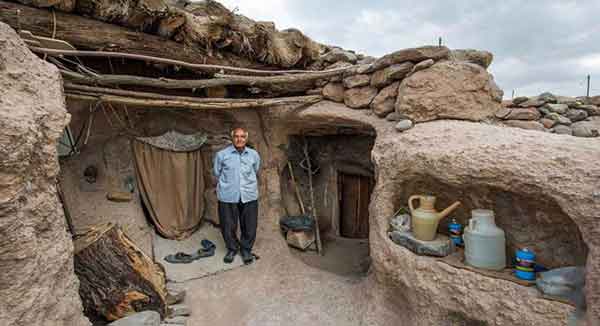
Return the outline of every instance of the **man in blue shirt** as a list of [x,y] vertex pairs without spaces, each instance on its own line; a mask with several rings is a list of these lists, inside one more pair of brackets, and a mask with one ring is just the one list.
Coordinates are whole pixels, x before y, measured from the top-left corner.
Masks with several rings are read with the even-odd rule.
[[[239,249],[244,263],[249,264],[253,262],[252,248],[256,237],[258,206],[258,189],[257,176],[260,166],[260,157],[256,150],[246,147],[248,132],[242,128],[237,127],[231,131],[232,144],[216,153],[213,166],[213,174],[218,178],[217,189],[219,219],[223,238],[228,251],[224,258],[224,263],[231,263],[234,259]],[[237,227],[238,219],[240,224],[240,240],[237,236]]]

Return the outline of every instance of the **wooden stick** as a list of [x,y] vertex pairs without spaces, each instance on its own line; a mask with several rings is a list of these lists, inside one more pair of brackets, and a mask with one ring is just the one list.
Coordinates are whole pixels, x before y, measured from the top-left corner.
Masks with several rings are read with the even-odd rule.
[[265,99],[221,99],[221,101],[214,100],[209,102],[194,102],[187,100],[161,99],[134,98],[121,96],[109,95],[98,93],[71,91],[67,91],[66,94],[67,99],[75,100],[94,101],[99,101],[124,104],[141,107],[149,108],[153,107],[162,108],[204,109],[232,109],[269,107],[277,105],[296,104],[310,104],[318,102],[323,98],[320,96],[308,96],[288,97]]
[[244,73],[254,75],[261,75],[265,76],[307,73],[319,74],[324,73],[339,73],[352,69],[358,69],[354,66],[344,67],[321,71],[301,70],[262,70],[246,68],[241,68],[221,65],[199,64],[153,56],[119,52],[95,51],[66,50],[58,49],[40,48],[31,46],[29,49],[34,52],[52,55],[62,55],[82,57],[112,57],[139,60],[166,64],[184,67],[195,71],[212,72],[210,73],[225,72]]
[[295,191],[296,196],[300,206],[301,212],[304,216],[305,214],[305,210],[304,206],[299,189],[295,179],[292,166],[290,161],[287,162],[289,163],[287,163],[292,183],[293,186]]
[[[86,75],[61,69],[60,71],[64,78],[80,83],[96,85],[128,85],[145,86],[170,89],[179,89],[202,88],[233,85],[252,86],[270,86],[274,84],[293,84],[301,82],[307,82],[339,75],[343,74],[347,70],[338,70],[310,73],[276,76],[249,76],[233,75],[215,74],[215,79],[197,79],[193,80],[158,78],[153,78],[129,75],[102,74]],[[312,85],[307,86],[312,88]]]
[[310,159],[308,151],[308,143],[305,137],[303,136],[304,145],[303,148],[304,154],[307,161],[308,169],[309,186],[311,205],[311,213],[315,222],[315,230],[317,246],[317,252],[321,255],[323,255],[322,245],[320,237],[320,231],[318,221],[317,211],[315,205],[313,184],[312,173],[312,168]]

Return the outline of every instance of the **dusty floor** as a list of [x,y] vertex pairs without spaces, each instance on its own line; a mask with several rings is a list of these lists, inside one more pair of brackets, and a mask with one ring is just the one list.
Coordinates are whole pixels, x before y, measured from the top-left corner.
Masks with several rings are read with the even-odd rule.
[[313,253],[301,253],[286,246],[283,239],[275,237],[260,238],[260,233],[255,247],[260,259],[253,264],[200,279],[186,282],[187,294],[185,302],[190,308],[192,313],[187,325],[211,325],[215,326],[246,325],[334,325],[360,325],[365,305],[366,270],[368,266],[368,243],[363,240],[333,239],[329,238],[324,242],[326,255],[322,258]]

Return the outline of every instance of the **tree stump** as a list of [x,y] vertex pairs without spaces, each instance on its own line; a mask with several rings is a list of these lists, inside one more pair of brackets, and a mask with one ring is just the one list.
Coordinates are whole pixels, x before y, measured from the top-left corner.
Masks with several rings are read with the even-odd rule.
[[117,225],[109,223],[94,227],[74,242],[75,248],[75,272],[80,282],[79,292],[83,303],[85,314],[89,317],[102,317],[110,321],[115,320],[140,311],[149,310],[158,311],[164,319],[166,312],[166,300],[167,294],[165,273],[162,265],[156,263],[139,249],[123,232]]

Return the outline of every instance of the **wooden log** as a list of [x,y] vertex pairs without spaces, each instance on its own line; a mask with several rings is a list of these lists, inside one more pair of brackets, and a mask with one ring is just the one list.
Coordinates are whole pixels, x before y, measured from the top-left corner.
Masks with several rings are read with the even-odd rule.
[[[267,88],[277,84],[297,85],[304,82],[310,82],[339,75],[344,73],[349,70],[345,68],[326,71],[316,72],[311,72],[278,76],[247,76],[235,75],[215,74],[216,78],[210,79],[178,79],[156,78],[128,75],[104,74],[84,75],[76,72],[61,70],[61,74],[67,79],[80,83],[95,85],[130,85],[154,87],[158,88],[173,89],[206,88],[213,87],[239,85],[240,86],[255,86]],[[309,89],[314,87],[313,83],[308,83],[305,88]]]
[[167,306],[166,301],[167,294],[165,273],[163,267],[155,262],[138,248],[122,231],[118,226],[109,223],[95,227],[74,241],[75,251],[75,272],[79,279],[80,283],[79,291],[86,315],[103,317],[110,321],[115,320],[140,311],[149,310],[158,311],[164,318]]
[[[0,1],[0,20],[14,28],[28,30],[37,35],[48,37],[52,37],[54,22],[56,22],[56,32],[55,37],[66,41],[78,48],[109,51],[116,51],[151,56],[157,56],[194,63],[210,64],[267,69],[270,67],[246,59],[230,53],[222,53],[223,58],[210,57],[203,48],[185,45],[162,37],[141,32],[131,29],[72,14],[55,11],[55,21],[52,12],[46,9],[40,9],[5,1]],[[16,14],[18,9],[21,14]]]
[[[65,91],[66,99],[75,100],[80,100],[96,102],[98,101],[130,105],[134,107],[151,108],[172,108],[195,109],[232,109],[255,108],[270,107],[278,105],[299,104],[304,105],[316,103],[322,100],[322,96],[314,95],[308,96],[286,97],[263,99],[210,99],[210,101],[194,101],[175,99],[175,96],[164,96],[163,99],[145,98],[136,98],[114,95],[108,95],[100,93],[73,91]],[[197,100],[207,100],[201,98]]]

